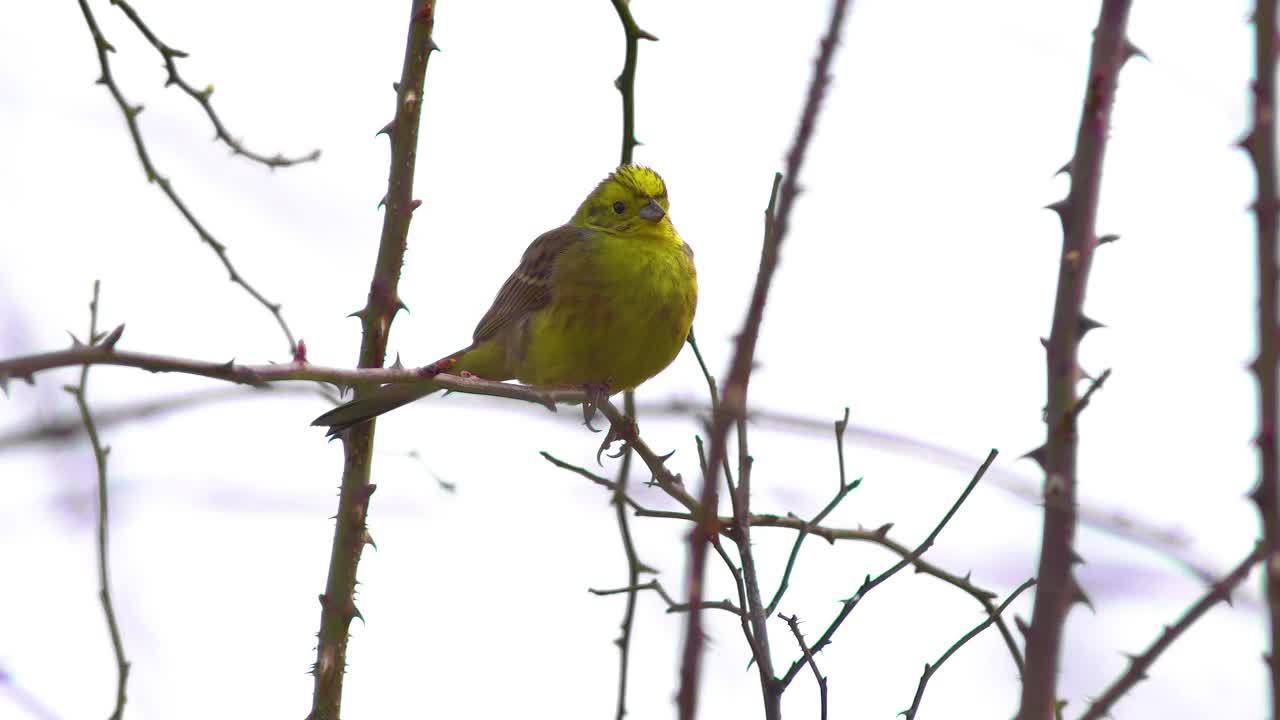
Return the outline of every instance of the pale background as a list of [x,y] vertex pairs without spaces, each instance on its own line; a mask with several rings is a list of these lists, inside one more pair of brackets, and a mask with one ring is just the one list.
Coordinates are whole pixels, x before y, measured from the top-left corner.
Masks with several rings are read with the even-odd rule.
[[[1060,238],[1057,217],[1041,208],[1066,193],[1067,179],[1052,176],[1072,150],[1098,3],[858,0],[850,17],[765,322],[751,398],[755,405],[833,421],[847,404],[856,424],[916,436],[975,456],[1000,448],[999,470],[1033,480],[1036,466],[1014,459],[1042,441],[1043,359],[1037,337],[1048,331]],[[1097,254],[1086,309],[1108,325],[1083,344],[1086,368],[1115,372],[1083,418],[1082,499],[1185,532],[1198,555],[1223,570],[1249,550],[1258,523],[1244,494],[1254,481],[1254,387],[1244,368],[1253,351],[1252,172],[1234,143],[1246,125],[1251,46],[1245,1],[1135,3],[1130,35],[1153,59],[1124,69],[1106,166],[1099,231],[1123,236]],[[364,555],[344,703],[346,717],[613,716],[621,597],[595,598],[585,588],[624,585],[626,567],[605,492],[540,460],[539,449],[589,464],[599,439],[571,421],[507,403],[460,397],[424,402],[380,422],[371,527],[379,549]],[[352,365],[360,337],[357,321],[375,254],[389,151],[374,132],[392,116],[409,3],[136,2],[159,37],[193,55],[180,66],[192,84],[216,84],[215,105],[232,131],[261,153],[324,151],[320,163],[274,172],[226,154],[197,106],[163,83],[158,57],[106,2],[95,3],[125,96],[148,109],[139,117],[156,162],[250,280],[283,309],[318,364]],[[342,453],[306,422],[327,405],[305,394],[260,395],[105,431],[111,451],[113,584],[132,673],[127,713],[132,718],[304,716]],[[117,109],[101,86],[90,37],[75,3],[25,3],[0,28],[0,356],[60,348],[85,327],[92,280],[103,280],[103,324],[129,323],[120,347],[214,360],[287,361],[275,322],[239,289],[157,189],[147,186]],[[437,11],[438,54],[428,69],[414,219],[400,292],[413,312],[396,319],[390,350],[419,365],[461,345],[529,239],[564,220],[618,158],[622,33],[608,1],[445,3]],[[827,3],[635,2],[635,17],[662,41],[640,46],[636,159],[664,173],[676,226],[697,252],[702,292],[696,327],[713,370],[725,369],[754,276],[768,186],[791,137]],[[96,595],[93,536],[94,464],[85,442],[0,452],[0,671],[0,717],[101,718],[114,700],[114,663]],[[906,572],[863,602],[818,661],[831,682],[832,717],[889,717],[909,704],[921,669],[982,617],[969,596]],[[1072,716],[1201,591],[1200,583],[1159,555],[1083,530],[1081,578],[1097,609],[1071,613],[1062,688]],[[1253,579],[1236,609],[1218,607],[1157,663],[1151,677],[1118,707],[1117,717],[1256,717],[1263,712],[1262,620]],[[835,526],[895,524],[894,535],[914,546],[952,501],[969,475],[850,438],[849,473],[867,479],[831,520]],[[1039,511],[990,485],[978,488],[929,557],[1004,595],[1036,570]],[[837,487],[832,439],[758,427],[753,434],[757,510],[812,515]],[[989,631],[956,654],[931,682],[920,717],[1008,717],[1016,706],[1016,673],[997,634]],[[799,614],[812,641],[862,580],[894,560],[876,548],[808,542],[782,611]],[[634,718],[672,717],[682,619],[645,594],[637,617],[630,705]],[[759,687],[735,619],[712,613],[703,716],[758,716]],[[94,408],[212,386],[202,379],[106,368],[90,373]],[[73,410],[65,371],[0,400],[0,433]],[[683,576],[682,527],[659,519],[634,522],[641,556],[677,592]],[[643,434],[688,478],[695,476],[694,419],[642,419]],[[703,398],[702,379],[689,352],[641,391],[641,399]],[[816,690],[807,670],[784,697],[788,717],[816,717]],[[777,579],[791,534],[756,533],[765,578]],[[783,668],[797,655],[784,623],[772,621],[772,641]],[[447,495],[406,452],[415,450],[459,491]],[[731,592],[722,565],[712,563],[713,598]]]

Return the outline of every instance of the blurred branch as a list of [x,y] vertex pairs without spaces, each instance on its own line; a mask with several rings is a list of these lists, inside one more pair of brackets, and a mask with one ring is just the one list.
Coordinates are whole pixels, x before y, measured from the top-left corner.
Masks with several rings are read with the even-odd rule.
[[1280,666],[1276,659],[1280,649],[1280,574],[1276,554],[1280,552],[1280,456],[1276,436],[1280,422],[1280,341],[1277,324],[1280,307],[1277,248],[1280,237],[1277,215],[1280,211],[1280,190],[1277,186],[1276,91],[1276,65],[1280,44],[1277,38],[1277,0],[1258,0],[1253,14],[1255,76],[1253,81],[1252,126],[1240,144],[1247,152],[1254,166],[1258,194],[1253,206],[1257,238],[1257,260],[1258,308],[1257,316],[1258,354],[1251,366],[1258,383],[1259,430],[1255,440],[1259,455],[1260,477],[1251,495],[1260,515],[1264,545],[1273,558],[1266,564],[1265,589],[1269,621],[1268,666],[1271,717],[1280,717]]
[[1074,603],[1088,601],[1071,569],[1080,559],[1074,550],[1077,492],[1077,382],[1082,373],[1077,362],[1080,339],[1101,324],[1083,314],[1083,303],[1094,250],[1098,243],[1095,227],[1105,149],[1119,71],[1125,62],[1140,51],[1125,38],[1130,5],[1129,0],[1103,0],[1094,43],[1074,153],[1067,167],[1072,180],[1068,197],[1048,207],[1058,213],[1064,231],[1052,328],[1046,346],[1047,401],[1045,415],[1047,442],[1031,455],[1045,470],[1043,531],[1034,607],[1027,637],[1027,658],[1018,720],[1047,720],[1054,712],[1062,639],[1067,612]]
[[271,168],[285,167],[319,160],[322,151],[316,149],[304,155],[290,158],[278,153],[272,156],[261,155],[248,149],[228,131],[213,108],[210,98],[213,92],[213,86],[209,85],[203,90],[196,90],[179,73],[176,60],[189,56],[186,52],[174,48],[161,41],[146,24],[134,8],[125,0],[110,0],[111,4],[120,8],[138,30],[160,55],[165,65],[168,75],[165,85],[176,85],[187,95],[200,105],[208,117],[215,130],[215,139],[227,145],[235,154]]
[[788,616],[779,613],[778,617],[786,621],[800,648],[803,657],[813,673],[819,689],[820,705],[820,720],[827,720],[828,714],[828,693],[827,678],[820,671],[807,644],[799,627],[799,621],[796,615]]
[[[100,430],[137,421],[143,421],[158,418],[168,414],[199,408],[218,403],[260,397],[252,390],[239,387],[218,387],[156,398],[95,410],[95,424]],[[0,433],[0,451],[33,444],[70,442],[78,439],[85,431],[79,416],[58,415],[6,433]],[[318,385],[303,386],[283,385],[269,387],[272,395],[297,395],[318,396],[337,404],[337,399]]]
[[[102,33],[87,0],[77,0],[93,38],[101,72],[98,83],[106,86],[123,115],[148,181],[157,184],[198,235],[215,253],[229,274],[232,282],[239,285],[272,315],[287,338],[290,354],[298,349],[293,334],[281,312],[281,305],[268,300],[242,276],[229,259],[226,246],[214,238],[175,191],[169,179],[161,175],[151,160],[137,120],[143,109],[143,105],[131,105],[124,96],[112,73],[109,54],[116,51]],[[167,48],[162,53],[166,58],[166,65],[171,67],[169,83],[177,82],[175,71],[171,65],[173,57],[186,55],[164,45],[141,22],[131,7],[122,4],[122,8],[154,46]],[[206,93],[202,103],[215,120]],[[119,0],[114,0],[113,4],[121,4]]]
[[[433,39],[435,4],[430,0],[412,0],[401,77],[396,86],[396,109],[393,121],[385,128],[391,142],[390,165],[382,230],[366,305],[354,314],[361,320],[363,332],[358,364],[359,368],[381,368],[385,360],[387,342],[393,318],[404,305],[397,292],[412,214],[420,203],[412,197],[425,76],[430,55],[437,47]],[[376,488],[370,481],[375,422],[366,422],[343,434],[344,463],[336,522],[325,592],[320,596],[321,614],[315,668],[315,687],[309,720],[339,720],[343,680],[346,668],[350,621],[360,615],[354,601],[357,568],[364,545],[373,543],[366,525],[369,498]],[[367,386],[356,390],[357,399],[367,391]]]
[[[834,634],[863,597],[875,588],[920,557],[931,547],[942,530],[959,509],[995,459],[998,453],[993,449],[983,464],[978,469],[963,491],[947,512],[924,540],[907,556],[872,580],[869,574],[854,595],[843,601],[841,609],[835,618],[812,648],[812,653],[818,653],[830,643]],[[785,675],[779,680],[783,688],[789,685],[806,661],[803,657],[794,662]],[[998,617],[998,613],[992,613],[992,618]]]
[[968,632],[952,645],[932,664],[926,663],[924,671],[919,681],[911,706],[900,714],[905,716],[907,720],[914,720],[919,708],[927,683],[947,659],[966,643],[996,621],[1004,611],[1022,592],[1035,584],[1035,579],[1028,579],[1011,593],[992,615]]
[[[1077,503],[1078,519],[1080,524],[1149,550],[1185,569],[1207,585],[1217,581],[1227,570],[1213,567],[1213,562],[1192,555],[1188,536],[1176,527],[1158,527],[1121,510]],[[94,422],[100,430],[135,421],[153,419],[169,413],[190,410],[212,403],[259,397],[251,388],[220,387],[96,409]],[[904,435],[850,423],[843,434],[856,442],[927,463],[959,470],[973,466],[982,460],[978,457]],[[85,431],[78,413],[55,415],[36,424],[0,434],[0,451],[38,443],[76,441]],[[748,420],[761,426],[783,431],[826,434],[831,431],[831,422],[765,408],[755,408],[748,411]],[[1042,493],[1027,479],[1005,467],[993,466],[983,481],[1038,507],[1042,501]],[[669,400],[638,403],[638,414],[661,416],[708,415],[708,406],[673,397]],[[335,405],[340,402],[334,394],[318,386],[274,385],[269,388],[273,394],[295,395],[314,394]],[[1247,593],[1236,601],[1253,605],[1258,600]],[[698,352],[692,339],[690,345]]]
[[1253,566],[1270,553],[1264,542],[1259,542],[1247,557],[1219,582],[1215,584],[1172,625],[1166,625],[1152,644],[1139,655],[1129,657],[1129,667],[1107,690],[1092,703],[1080,720],[1100,720],[1110,716],[1111,707],[1139,682],[1146,679],[1148,671],[1157,658],[1184,632],[1219,601],[1230,603],[1230,592],[1245,579]]
[[[108,510],[107,457],[111,449],[102,445],[86,397],[89,366],[85,365],[81,370],[79,384],[64,386],[65,390],[74,397],[94,456],[97,473],[98,505],[97,530],[97,555],[99,590],[99,597],[106,620],[115,656],[117,668],[117,690],[114,710],[110,716],[111,720],[120,720],[126,701],[126,686],[131,664],[125,658],[120,631],[115,613],[110,589],[108,555]],[[112,334],[99,335],[97,331],[99,288],[101,284],[95,280],[90,310],[90,324],[86,342],[90,345],[100,344],[109,345],[118,340],[118,335]]]
[[[769,207],[765,214],[765,230],[758,273],[749,307],[741,330],[736,337],[735,349],[720,402],[720,410],[713,418],[706,472],[702,488],[701,513],[698,524],[689,537],[688,585],[692,602],[697,605],[703,592],[707,546],[718,533],[717,501],[719,464],[727,454],[727,437],[730,426],[746,417],[747,391],[763,314],[782,245],[786,238],[792,208],[799,190],[798,179],[830,79],[830,69],[849,2],[845,0],[834,0],[826,32],[820,40],[818,53],[798,125],[786,159],[784,173],[775,176]],[[696,611],[690,614],[686,627],[680,674],[681,684],[677,698],[680,720],[692,720],[695,716],[703,646],[700,614]],[[771,717],[771,705],[766,705],[767,717]]]

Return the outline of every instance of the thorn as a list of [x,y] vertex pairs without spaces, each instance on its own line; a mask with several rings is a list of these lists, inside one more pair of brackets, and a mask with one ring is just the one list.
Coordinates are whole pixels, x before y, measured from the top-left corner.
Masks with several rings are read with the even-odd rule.
[[1085,559],[1076,552],[1074,548],[1069,550],[1069,560],[1070,564],[1085,564]]
[[377,548],[376,543],[367,529],[362,533],[361,540],[363,543],[371,546],[376,552]]
[[1048,451],[1047,444],[1044,444],[1021,456],[1019,459],[1030,459],[1036,462],[1043,470],[1047,471],[1047,457]]
[[368,312],[368,307],[366,307],[351,313],[347,317],[355,317],[360,319],[363,321],[365,317]]
[[101,348],[109,352],[113,350],[123,333],[125,325],[122,323],[110,332],[99,344]]
[[10,379],[8,375],[0,375],[0,392],[3,392],[6,397],[9,397],[9,381]]
[[393,82],[392,87],[393,85],[393,91],[397,94],[399,94],[400,89],[399,84],[398,82]]
[[659,460],[664,463],[669,459],[676,453],[676,449],[675,449],[663,455],[658,456]]
[[1069,231],[1069,226],[1068,213],[1070,209],[1069,195],[1058,201],[1045,206],[1045,209],[1049,209],[1058,214],[1062,227],[1064,235]]
[[235,362],[235,357],[226,362],[218,366],[217,365],[218,369],[227,370],[229,371],[233,369]]
[[658,41],[659,38],[638,27],[635,29],[636,37],[640,39],[652,41]]
[[1069,580],[1070,584],[1070,595],[1071,602],[1083,604],[1096,614],[1096,610],[1091,601],[1086,594],[1076,577],[1072,575]]
[[1099,246],[1117,241],[1121,237],[1117,234],[1108,234],[1102,236],[1098,238],[1097,243]]
[[377,209],[380,210],[386,205],[387,200],[387,196],[385,194],[380,200],[377,206]]
[[1074,159],[1070,159],[1065,163],[1054,173],[1054,177],[1063,174],[1070,176],[1072,172]]
[[69,331],[66,331],[70,337],[72,341],[72,348],[74,349],[84,347],[84,343],[79,340],[75,334]]
[[384,134],[390,136],[395,128],[395,121],[393,120],[384,125],[379,131],[375,132],[375,138]]
[[418,199],[413,199],[410,204],[409,208],[411,213],[415,211],[422,205],[422,200]]
[[401,360],[400,354],[397,352],[395,361],[391,367],[391,369],[399,370],[405,368]]
[[1078,322],[1078,339],[1082,339],[1090,331],[1098,328],[1105,327],[1105,325],[1081,313]]
[[880,538],[884,538],[891,529],[895,523],[889,522],[891,523],[886,523],[875,530],[875,535]]
[[424,46],[426,49],[428,54],[434,51],[439,52],[443,52],[439,45],[435,42],[433,38],[428,38]]
[[1021,616],[1015,615],[1014,618],[1015,627],[1018,629],[1025,639],[1029,637],[1030,627],[1029,625]]
[[304,339],[299,338],[293,354],[293,362],[296,364],[305,364],[308,362],[307,357],[307,347]]
[[1123,55],[1122,64],[1127,62],[1135,57],[1137,57],[1150,62],[1150,58],[1137,46],[1130,40],[1125,37],[1123,48]]
[[403,311],[407,314],[411,312],[408,307],[401,298],[397,297],[393,305],[394,311]]
[[1041,336],[1039,339],[1040,344],[1047,350],[1049,346],[1049,338]]

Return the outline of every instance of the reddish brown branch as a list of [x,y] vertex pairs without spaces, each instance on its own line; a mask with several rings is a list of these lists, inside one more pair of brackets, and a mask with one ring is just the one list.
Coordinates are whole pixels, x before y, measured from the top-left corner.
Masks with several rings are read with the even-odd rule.
[[[366,306],[356,313],[362,322],[363,334],[358,366],[362,368],[381,368],[384,362],[390,327],[395,314],[404,306],[397,292],[412,213],[418,204],[412,197],[425,74],[431,51],[437,48],[433,40],[434,4],[429,0],[412,0],[401,79],[396,86],[397,97],[395,117],[390,126],[391,156],[382,233]],[[353,601],[357,568],[364,544],[372,542],[366,526],[368,502],[376,486],[369,482],[375,421],[360,425],[343,435],[345,460],[328,576],[324,594],[320,596],[321,613],[315,669],[315,687],[310,720],[335,720],[339,719],[350,621],[360,615]]]
[[[786,237],[792,207],[799,191],[798,178],[829,82],[832,61],[849,4],[848,0],[835,0],[826,31],[821,40],[805,102],[792,144],[786,159],[784,175],[775,177],[773,197],[766,215],[766,227],[761,259],[751,302],[741,331],[737,337],[735,351],[722,395],[720,411],[714,416],[707,472],[704,476],[701,504],[702,516],[689,537],[688,586],[692,603],[701,599],[706,564],[707,545],[717,535],[718,468],[726,454],[728,429],[740,418],[745,418],[747,389],[764,310],[782,244]],[[677,698],[680,720],[692,720],[695,716],[703,643],[700,615],[696,611],[690,614],[686,628],[680,675],[681,685]]]
[[[1277,323],[1279,309],[1277,243],[1280,239],[1277,215],[1280,210],[1280,191],[1277,187],[1276,91],[1277,31],[1277,4],[1275,0],[1258,0],[1254,11],[1255,75],[1253,86],[1253,126],[1241,143],[1253,162],[1257,183],[1257,197],[1253,206],[1257,237],[1257,262],[1258,306],[1257,320],[1258,354],[1252,367],[1258,383],[1259,430],[1255,441],[1259,455],[1260,476],[1251,496],[1259,509],[1264,546],[1273,556],[1280,551],[1280,457],[1276,441],[1277,425],[1280,421],[1280,390],[1277,375],[1280,370],[1280,352]],[[1280,717],[1280,668],[1275,660],[1280,650],[1280,568],[1274,560],[1266,563],[1265,592],[1269,618],[1268,672],[1271,692],[1271,717]]]
[[1028,641],[1019,720],[1048,720],[1053,717],[1062,638],[1067,612],[1073,603],[1084,601],[1084,595],[1071,571],[1078,558],[1073,548],[1076,525],[1076,479],[1078,394],[1078,345],[1085,332],[1099,325],[1083,314],[1083,301],[1094,250],[1098,243],[1095,226],[1107,136],[1121,66],[1138,51],[1125,37],[1130,0],[1104,0],[1094,38],[1090,67],[1074,153],[1068,165],[1072,180],[1068,197],[1049,207],[1059,213],[1064,233],[1052,330],[1047,342],[1047,402],[1045,416],[1047,435],[1046,445],[1032,455],[1045,467],[1043,532],[1035,601]]
[[1230,592],[1242,582],[1253,566],[1267,554],[1267,548],[1260,542],[1249,555],[1226,576],[1216,583],[1173,624],[1165,626],[1149,647],[1140,654],[1129,657],[1129,668],[1093,702],[1080,720],[1101,720],[1108,717],[1115,703],[1141,681],[1146,679],[1148,671],[1158,657],[1186,630],[1219,601],[1230,603]]

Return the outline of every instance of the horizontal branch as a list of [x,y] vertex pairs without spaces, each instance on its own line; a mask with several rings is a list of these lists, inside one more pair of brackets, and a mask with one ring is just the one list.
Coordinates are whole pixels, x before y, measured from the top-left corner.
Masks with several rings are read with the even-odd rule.
[[[221,363],[162,355],[116,350],[114,346],[123,330],[123,324],[107,336],[107,341],[91,346],[78,344],[69,349],[0,360],[0,387],[6,390],[9,379],[23,379],[32,384],[37,373],[58,368],[85,365],[111,365],[136,368],[153,372],[172,372],[261,387],[273,382],[294,381],[324,382],[343,387],[375,384],[430,383],[449,391],[521,400],[538,404],[554,411],[557,403],[582,403],[586,398],[584,391],[571,389],[542,389],[529,386],[444,374],[429,376],[414,368],[339,368],[319,366],[304,362],[257,365],[238,364],[233,360]],[[612,419],[621,415],[615,410],[605,412]]]

